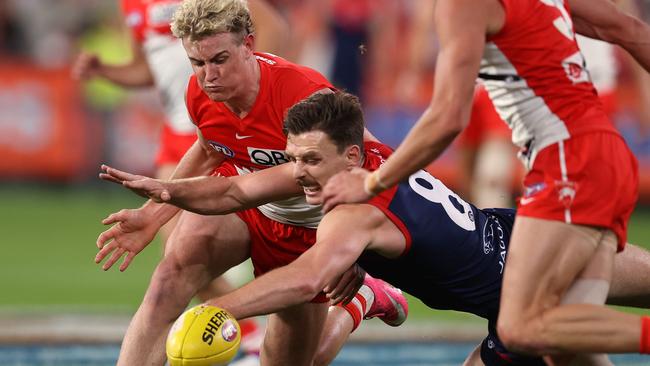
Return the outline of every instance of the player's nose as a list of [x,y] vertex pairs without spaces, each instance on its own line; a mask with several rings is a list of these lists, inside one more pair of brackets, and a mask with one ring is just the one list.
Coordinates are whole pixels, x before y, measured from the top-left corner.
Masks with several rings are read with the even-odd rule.
[[294,179],[299,180],[300,180],[304,179],[306,175],[305,173],[304,166],[305,165],[298,161],[294,162],[293,175]]
[[207,63],[205,66],[205,77],[206,81],[210,82],[218,79],[220,74],[220,69],[218,66]]

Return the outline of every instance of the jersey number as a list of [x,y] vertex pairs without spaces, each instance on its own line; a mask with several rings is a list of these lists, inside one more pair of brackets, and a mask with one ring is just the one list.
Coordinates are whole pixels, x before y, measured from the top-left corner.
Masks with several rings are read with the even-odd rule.
[[448,216],[455,224],[468,231],[474,231],[476,227],[471,206],[460,198],[459,196],[450,190],[441,182],[424,171],[420,170],[409,177],[409,185],[415,192],[430,201],[441,204]]
[[575,37],[573,30],[573,24],[572,19],[570,15],[564,6],[563,0],[539,0],[544,4],[555,8],[559,11],[561,15],[553,21],[553,24],[559,32],[570,40],[573,41]]

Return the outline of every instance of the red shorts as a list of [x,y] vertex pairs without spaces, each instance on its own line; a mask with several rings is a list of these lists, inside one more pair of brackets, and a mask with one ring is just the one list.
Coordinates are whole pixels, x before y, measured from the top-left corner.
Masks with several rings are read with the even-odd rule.
[[179,134],[175,132],[168,126],[164,125],[161,133],[159,150],[156,159],[156,165],[159,167],[166,164],[177,164],[192,145],[197,139],[196,133],[188,134]]
[[510,141],[511,132],[508,126],[500,117],[496,111],[487,93],[483,87],[477,87],[474,97],[470,119],[469,123],[458,138],[458,142],[461,146],[469,148],[478,148],[486,139],[497,137]]
[[519,199],[517,213],[519,215],[610,229],[617,235],[619,252],[626,244],[627,225],[638,198],[638,164],[636,159],[620,136],[609,132],[593,132],[580,135],[549,146],[540,151],[536,157],[531,170],[524,178],[524,195]]
[[[292,262],[313,245],[316,241],[316,229],[286,224],[268,218],[256,209],[250,209],[236,213],[247,224],[251,238],[250,255],[254,269],[255,277],[259,276],[276,268],[284,266]],[[314,298],[312,302],[322,303],[328,301],[323,292]]]

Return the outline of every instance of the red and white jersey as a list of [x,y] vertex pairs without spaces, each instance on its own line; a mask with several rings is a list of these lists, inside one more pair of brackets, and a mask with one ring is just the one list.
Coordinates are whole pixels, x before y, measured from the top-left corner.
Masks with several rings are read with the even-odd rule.
[[588,71],[591,77],[593,83],[600,96],[613,93],[616,90],[619,67],[615,54],[615,46],[607,42],[594,39],[579,35],[576,38],[578,45],[586,61]]
[[[207,144],[217,151],[225,155],[227,159],[225,163],[233,166],[237,174],[241,175],[289,162],[285,154],[286,137],[283,131],[283,121],[286,111],[293,105],[320,90],[333,87],[322,75],[311,69],[291,63],[279,57],[265,53],[255,53],[260,69],[260,85],[258,95],[250,112],[243,119],[236,115],[222,103],[213,101],[202,91],[194,75],[190,80],[187,91],[187,108],[191,118],[198,127]],[[321,217],[320,206],[308,205],[303,196],[288,200],[264,205],[257,208],[265,215],[274,220],[289,224],[311,227],[316,227]]]
[[515,144],[526,149],[527,165],[532,163],[538,151],[551,144],[585,132],[602,131],[617,132],[607,117],[598,98],[589,74],[585,68],[585,61],[578,47],[568,6],[564,0],[500,0],[506,13],[504,26],[498,34],[488,37],[484,52],[479,74],[500,116],[512,128],[512,139]]
[[131,30],[135,41],[140,43],[144,51],[158,89],[161,94],[168,125],[177,134],[195,134],[195,127],[189,119],[184,102],[184,95],[188,80],[193,72],[185,51],[180,40],[171,34],[170,23],[173,15],[181,0],[122,0],[122,8],[127,25]]

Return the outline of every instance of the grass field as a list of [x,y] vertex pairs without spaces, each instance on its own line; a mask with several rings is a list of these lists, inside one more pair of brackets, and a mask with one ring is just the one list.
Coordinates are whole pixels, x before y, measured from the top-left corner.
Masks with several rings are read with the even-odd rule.
[[[155,242],[138,256],[127,271],[122,273],[115,269],[105,272],[92,261],[96,252],[95,241],[97,236],[104,228],[99,221],[108,214],[122,208],[139,206],[144,200],[114,186],[102,184],[91,187],[65,187],[0,185],[0,311],[5,312],[17,311],[131,313],[136,309],[147,286],[150,275],[160,256],[160,244]],[[637,209],[630,228],[630,241],[650,248],[650,209]],[[438,320],[472,320],[474,316],[450,312],[433,312],[415,300],[411,300],[411,321],[415,319],[434,318]]]

